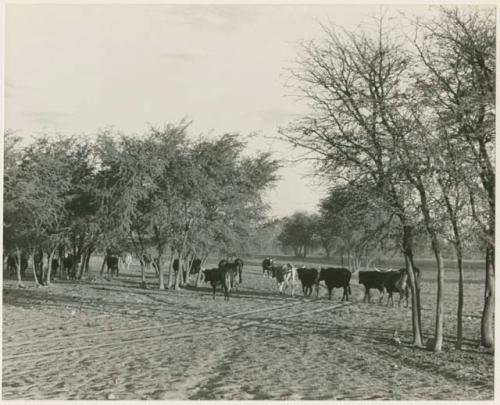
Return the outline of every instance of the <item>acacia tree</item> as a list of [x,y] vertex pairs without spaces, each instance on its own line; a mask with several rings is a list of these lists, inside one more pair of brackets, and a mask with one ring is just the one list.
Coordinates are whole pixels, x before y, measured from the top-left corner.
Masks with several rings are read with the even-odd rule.
[[407,67],[407,52],[402,44],[391,39],[389,31],[383,29],[383,20],[379,20],[379,31],[374,35],[362,31],[338,33],[332,29],[324,28],[324,40],[317,42],[310,42],[303,45],[297,68],[291,72],[296,81],[296,87],[311,107],[308,114],[281,131],[284,138],[295,146],[303,148],[318,162],[317,170],[336,184],[348,183],[373,184],[377,194],[384,196],[383,200],[387,210],[397,216],[402,232],[402,243],[412,295],[412,307],[413,345],[422,346],[420,311],[419,284],[413,272],[413,241],[416,223],[420,216],[415,212],[412,191],[413,187],[404,176],[393,139],[382,121],[383,107],[399,97],[401,81]]
[[354,271],[358,270],[363,259],[365,259],[365,267],[369,267],[371,262],[376,259],[375,252],[388,245],[387,241],[392,237],[393,228],[397,222],[393,214],[384,210],[384,206],[377,199],[375,193],[368,192],[370,186],[366,184],[362,186],[352,184],[347,186],[332,188],[327,196],[320,203],[320,214],[323,222],[331,231],[341,249],[342,259],[342,265],[344,253],[348,255],[349,265]]
[[316,217],[310,214],[303,212],[296,212],[286,219],[285,217],[282,231],[278,238],[284,248],[288,247],[292,248],[295,256],[304,258],[307,256],[308,250],[314,246],[314,242],[316,227]]
[[[481,328],[481,336],[482,344],[487,347],[493,346],[494,266],[495,182],[494,147],[495,121],[495,51],[496,47],[495,22],[495,7],[484,8],[474,7],[463,8],[441,8],[439,17],[430,21],[416,21],[417,35],[414,43],[417,54],[424,68],[424,73],[419,76],[419,88],[423,95],[421,99],[423,105],[428,107],[427,115],[433,124],[433,128],[446,147],[445,173],[449,173],[454,184],[465,188],[472,216],[481,233],[486,254],[485,300]],[[453,220],[455,242],[459,236],[462,225],[446,202],[449,215]],[[456,241],[457,255],[461,255],[461,247]]]
[[64,158],[73,145],[71,139],[62,139],[50,140],[46,138],[40,138],[22,150],[17,171],[16,182],[10,184],[9,192],[6,197],[13,211],[9,213],[17,223],[12,229],[16,232],[20,231],[24,244],[23,248],[31,253],[33,265],[35,262],[35,252],[41,249],[47,250],[47,265],[41,268],[41,279],[36,276],[34,264],[33,269],[35,284],[50,284],[50,277],[52,260],[57,249],[64,239],[67,229],[64,225],[68,217],[66,206],[66,197],[71,183],[72,165]]

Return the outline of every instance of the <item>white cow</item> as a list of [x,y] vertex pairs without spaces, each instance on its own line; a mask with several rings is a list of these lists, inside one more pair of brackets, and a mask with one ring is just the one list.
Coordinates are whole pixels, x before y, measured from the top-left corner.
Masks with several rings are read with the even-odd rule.
[[294,291],[295,281],[297,278],[297,268],[289,263],[288,264],[276,267],[273,268],[275,277],[277,281],[278,285],[278,290],[280,294],[284,294],[285,291],[289,284],[291,284],[291,296],[294,297]]
[[121,260],[125,267],[128,273],[130,266],[132,262],[132,256],[130,253],[124,254],[126,255],[121,256]]

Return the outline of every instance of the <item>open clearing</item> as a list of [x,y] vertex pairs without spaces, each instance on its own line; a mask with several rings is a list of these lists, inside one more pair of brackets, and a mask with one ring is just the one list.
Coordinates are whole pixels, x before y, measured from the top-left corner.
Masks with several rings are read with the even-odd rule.
[[[457,286],[453,280],[446,284],[445,352],[438,354],[411,347],[410,308],[387,307],[378,303],[378,293],[373,293],[373,303],[363,303],[357,274],[351,279],[352,299],[349,303],[340,302],[341,292],[337,289],[331,302],[325,297],[326,289],[320,289],[320,299],[302,297],[301,287],[296,287],[296,297],[280,296],[276,291],[275,279],[263,278],[258,259],[245,260],[243,284],[226,303],[219,288],[214,302],[207,284],[198,289],[190,287],[177,291],[157,291],[154,277],[149,278],[151,290],[139,289],[139,269],[133,265],[130,273],[109,281],[104,279],[76,282],[60,281],[47,288],[37,288],[28,280],[25,289],[18,289],[14,280],[3,280],[3,399],[148,399],[303,400],[307,399],[480,400],[493,399],[494,354],[479,347],[480,319],[482,307],[483,272],[469,271],[466,275],[464,318],[465,349],[457,352],[453,347],[456,323]],[[433,271],[425,269],[422,282],[423,326],[426,339],[432,337],[434,322],[435,283]],[[396,327],[404,345],[395,347],[390,340]],[[456,278],[455,271],[448,270],[451,279]],[[96,257],[94,270],[99,267]]]

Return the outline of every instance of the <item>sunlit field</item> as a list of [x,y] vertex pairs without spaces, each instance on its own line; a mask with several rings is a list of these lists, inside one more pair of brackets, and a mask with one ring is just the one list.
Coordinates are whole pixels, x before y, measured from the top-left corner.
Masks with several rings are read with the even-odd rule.
[[[351,279],[352,297],[348,303],[340,301],[341,291],[336,289],[332,300],[328,301],[326,288],[321,287],[319,298],[304,298],[300,286],[295,286],[295,296],[277,294],[276,280],[262,276],[261,257],[245,258],[243,282],[232,294],[230,302],[224,302],[220,287],[213,301],[210,286],[206,284],[199,288],[188,286],[178,291],[158,291],[155,274],[148,274],[148,290],[139,289],[140,269],[135,261],[129,272],[108,280],[97,275],[102,259],[96,256],[91,263],[90,279],[77,282],[61,280],[48,287],[35,288],[29,278],[24,289],[17,289],[15,280],[4,278],[3,293],[3,399],[193,399],[281,399],[294,400],[315,399],[472,400],[493,398],[493,353],[479,347],[480,319],[483,302],[483,268],[480,262],[467,263],[465,267],[464,346],[462,352],[454,349],[457,298],[456,269],[448,262],[445,298],[445,339],[443,352],[436,355],[430,351],[411,347],[411,309],[378,303],[378,292],[373,292],[372,303],[363,303],[363,290],[355,273]],[[436,283],[432,261],[415,260],[422,271],[423,329],[426,341],[433,336]],[[282,257],[277,260],[282,263],[309,264],[305,261]],[[402,340],[402,346],[396,346],[390,341],[395,329]],[[321,259],[311,259],[319,268]],[[215,265],[215,259],[205,266]]]

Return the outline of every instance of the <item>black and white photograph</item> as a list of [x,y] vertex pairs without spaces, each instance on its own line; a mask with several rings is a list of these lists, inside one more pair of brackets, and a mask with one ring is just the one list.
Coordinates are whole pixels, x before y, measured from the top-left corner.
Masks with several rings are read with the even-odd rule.
[[403,4],[183,3],[94,2],[32,3],[11,1],[3,6],[3,67],[2,400],[325,401],[494,401],[495,259],[496,3]]

